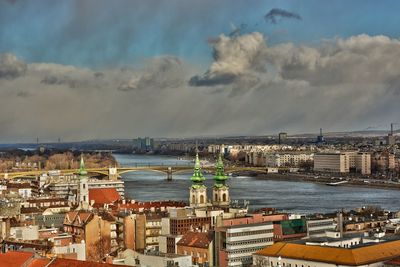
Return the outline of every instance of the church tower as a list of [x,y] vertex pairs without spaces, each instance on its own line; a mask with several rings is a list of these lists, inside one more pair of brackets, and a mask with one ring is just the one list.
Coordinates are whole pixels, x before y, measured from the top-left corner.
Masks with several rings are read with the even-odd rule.
[[205,185],[204,184],[205,179],[202,172],[198,152],[196,152],[196,157],[195,161],[194,172],[191,178],[192,183],[193,183],[191,187],[190,188],[190,197],[189,201],[190,203],[190,207],[206,207],[207,205],[207,189]]
[[83,156],[81,156],[80,167],[79,171],[78,172],[79,177],[78,184],[78,188],[77,199],[79,202],[79,208],[77,209],[89,209],[89,198],[88,181],[87,170],[86,172]]
[[224,170],[224,166],[221,154],[219,154],[218,159],[216,165],[216,172],[214,177],[215,183],[213,189],[213,205],[218,206],[229,206],[230,203],[229,188],[226,184],[226,181],[229,177],[225,175]]

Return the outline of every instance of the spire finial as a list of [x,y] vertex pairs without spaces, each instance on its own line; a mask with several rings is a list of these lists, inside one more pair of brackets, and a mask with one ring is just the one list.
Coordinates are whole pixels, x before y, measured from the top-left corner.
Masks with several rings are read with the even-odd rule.
[[222,187],[226,186],[225,183],[225,182],[228,178],[229,177],[225,175],[224,170],[224,165],[221,153],[219,153],[218,158],[215,165],[216,169],[216,172],[214,177],[215,183],[214,187]]
[[79,174],[79,175],[83,176],[81,175],[86,175],[87,173],[86,168],[85,170],[85,165],[84,161],[83,154],[81,154],[80,167],[78,172]]
[[201,167],[201,163],[199,159],[198,149],[197,144],[197,140],[196,142],[196,152],[194,168],[194,172],[191,178],[192,182],[195,183],[191,186],[194,187],[200,187],[204,186],[203,183],[205,179],[202,172]]

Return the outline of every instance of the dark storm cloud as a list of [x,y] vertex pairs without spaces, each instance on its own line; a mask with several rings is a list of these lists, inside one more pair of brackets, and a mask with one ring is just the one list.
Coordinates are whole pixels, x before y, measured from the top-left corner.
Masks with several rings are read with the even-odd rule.
[[181,73],[184,73],[184,67],[182,62],[179,58],[172,56],[166,56],[162,57],[155,58],[147,62],[146,66],[140,74],[133,75],[129,81],[124,82],[119,85],[118,90],[123,91],[139,90],[148,89],[146,90],[155,89],[162,89],[175,88],[181,86],[184,82],[184,78]]
[[277,24],[278,20],[284,18],[291,19],[302,20],[301,16],[299,14],[292,12],[287,11],[282,9],[276,8],[272,9],[264,16],[265,21],[268,22],[275,24]]

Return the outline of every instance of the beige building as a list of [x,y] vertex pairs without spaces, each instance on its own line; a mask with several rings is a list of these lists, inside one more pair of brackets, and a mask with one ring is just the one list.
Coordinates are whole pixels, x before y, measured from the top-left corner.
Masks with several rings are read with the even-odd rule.
[[343,173],[348,173],[349,171],[349,159],[347,154],[343,153],[317,153],[314,157],[314,171],[328,172]]
[[345,152],[325,153],[319,153],[315,154],[314,159],[314,171],[328,172],[339,173],[348,173],[352,171],[358,172],[365,175],[371,174],[371,154],[367,153],[355,151],[343,151]]

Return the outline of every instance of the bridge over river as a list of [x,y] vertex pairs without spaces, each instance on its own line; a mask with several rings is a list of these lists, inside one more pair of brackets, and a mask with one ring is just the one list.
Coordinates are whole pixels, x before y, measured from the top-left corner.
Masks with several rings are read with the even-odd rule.
[[[155,172],[164,173],[168,180],[172,180],[173,174],[184,173],[190,173],[193,169],[193,164],[170,164],[166,165],[162,164],[136,164],[133,166],[129,166],[102,168],[87,168],[89,175],[98,175],[107,176],[111,179],[118,179],[123,174],[131,172],[144,171],[151,171]],[[35,170],[31,171],[11,172],[0,173],[0,177],[7,179],[12,179],[24,177],[35,177],[50,172],[46,170]],[[229,166],[225,166],[225,173],[249,172],[253,172],[266,173],[266,167],[249,167]],[[72,174],[77,173],[78,170],[74,169],[66,169],[64,170],[55,170],[61,175]],[[202,169],[206,172],[215,172],[215,166],[203,166]]]

